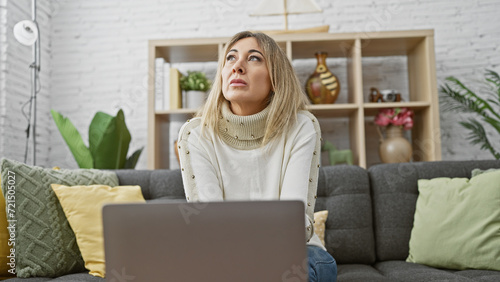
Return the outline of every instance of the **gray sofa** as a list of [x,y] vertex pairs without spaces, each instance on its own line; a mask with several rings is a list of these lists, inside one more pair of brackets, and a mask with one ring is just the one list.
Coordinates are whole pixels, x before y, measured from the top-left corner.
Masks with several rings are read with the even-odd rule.
[[[329,210],[325,236],[327,250],[336,258],[338,265],[338,281],[486,281],[500,281],[500,271],[472,270],[457,271],[453,270],[437,269],[423,265],[405,262],[409,249],[408,245],[412,228],[416,202],[418,196],[417,179],[429,179],[437,177],[470,177],[473,168],[500,168],[500,160],[487,160],[485,161],[447,161],[375,165],[366,170],[356,166],[345,165],[325,167],[320,169],[316,210]],[[180,170],[123,170],[116,171],[121,185],[129,184],[140,185],[147,200],[160,201],[167,199],[184,199],[184,195]],[[79,273],[52,279],[48,278],[12,279],[7,281],[105,281],[84,273]]]

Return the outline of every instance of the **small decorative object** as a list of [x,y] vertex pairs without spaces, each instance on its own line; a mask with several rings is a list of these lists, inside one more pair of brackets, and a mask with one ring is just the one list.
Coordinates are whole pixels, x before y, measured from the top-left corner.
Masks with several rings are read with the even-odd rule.
[[269,16],[284,15],[284,30],[268,30],[263,32],[270,34],[291,33],[322,32],[328,32],[330,26],[326,25],[298,30],[288,30],[288,14],[300,14],[322,12],[322,10],[318,4],[313,0],[264,0],[259,4],[254,12],[249,16]]
[[313,104],[327,104],[334,103],[336,100],[340,91],[340,84],[337,77],[332,73],[329,70],[326,65],[327,52],[320,52],[315,54],[317,61],[317,65],[315,71],[308,79],[306,83],[306,92]]
[[188,71],[187,76],[181,76],[180,83],[181,89],[185,91],[185,97],[186,105],[183,106],[186,108],[197,108],[203,105],[206,99],[206,93],[210,88],[211,82],[206,78],[205,74],[199,71]]
[[401,100],[401,94],[399,93],[395,90],[390,89],[384,90],[379,91],[377,88],[373,87],[371,89],[370,87],[370,92],[369,101],[372,102],[400,102]]
[[[500,148],[495,148],[494,145],[499,143],[490,141],[494,131],[490,129],[491,128],[496,129],[496,141],[500,136],[500,75],[496,72],[492,70],[486,70],[485,77],[486,87],[482,88],[487,93],[476,93],[473,89],[466,86],[455,77],[449,77],[446,79],[450,84],[446,83],[439,88],[442,95],[441,106],[444,111],[453,111],[459,113],[471,113],[476,115],[476,119],[471,115],[467,115],[469,120],[458,123],[470,132],[467,139],[472,145],[481,145],[481,150],[486,150],[490,152],[495,159],[500,159]],[[490,128],[483,128],[483,124],[489,124]]]
[[139,158],[143,148],[137,150],[127,158],[127,154],[131,137],[130,133],[125,123],[124,112],[120,109],[115,117],[102,112],[97,112],[91,122],[89,129],[89,148],[85,145],[80,134],[68,118],[53,110],[51,112],[53,118],[63,138],[66,142],[80,168],[111,169],[130,169],[134,168]]
[[323,151],[328,151],[329,154],[330,164],[331,165],[339,164],[344,163],[351,165],[353,164],[353,160],[352,151],[350,150],[337,150],[337,149],[331,142],[327,141],[325,141],[325,142],[321,149]]
[[[390,108],[386,109],[381,109],[376,117],[374,121],[376,125],[378,125],[377,129],[381,139],[380,138],[379,154],[382,162],[387,163],[409,162],[412,155],[412,147],[408,140],[403,137],[403,130],[410,130],[413,126],[413,112],[407,108]],[[385,128],[386,137],[385,139],[380,130],[380,126]]]

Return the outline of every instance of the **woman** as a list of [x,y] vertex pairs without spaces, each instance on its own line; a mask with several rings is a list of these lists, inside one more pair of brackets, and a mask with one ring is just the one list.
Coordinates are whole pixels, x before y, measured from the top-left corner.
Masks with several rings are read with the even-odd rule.
[[183,179],[187,201],[260,200],[301,200],[306,203],[306,232],[309,262],[309,281],[336,281],[337,266],[335,260],[328,254],[313,230],[313,216],[317,185],[320,149],[320,129],[317,119],[304,109],[308,100],[301,90],[300,84],[286,55],[273,39],[262,33],[253,33],[245,31],[237,34],[226,45],[225,56],[219,58],[218,71],[207,102],[194,119],[187,122],[181,129],[178,142]]

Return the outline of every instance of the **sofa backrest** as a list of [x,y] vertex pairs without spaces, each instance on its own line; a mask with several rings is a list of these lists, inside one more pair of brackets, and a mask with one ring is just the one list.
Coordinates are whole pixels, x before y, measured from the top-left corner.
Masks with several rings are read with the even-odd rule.
[[325,229],[325,242],[328,252],[332,254],[338,263],[343,264],[371,264],[375,262],[375,245],[373,233],[372,214],[372,208],[368,175],[366,170],[357,166],[339,165],[335,166],[321,167],[319,173],[318,187],[315,211],[328,210],[329,212]]
[[398,260],[405,260],[409,253],[409,244],[418,193],[418,179],[430,179],[438,177],[471,177],[471,171],[476,168],[484,169],[493,168],[500,168],[500,160],[486,160],[482,161],[449,161],[408,163],[375,165],[368,169],[370,184],[372,190],[374,225],[377,261]]
[[129,169],[131,170],[115,170],[120,185],[138,185],[141,187],[143,195],[146,200],[172,200],[176,201],[185,200],[182,178],[180,170],[135,170]]

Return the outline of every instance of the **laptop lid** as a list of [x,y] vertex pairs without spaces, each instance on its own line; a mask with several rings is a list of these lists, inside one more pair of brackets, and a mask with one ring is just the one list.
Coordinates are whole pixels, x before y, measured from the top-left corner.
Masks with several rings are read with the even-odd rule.
[[184,281],[188,282],[211,281],[223,282],[248,281],[307,281],[307,261],[305,239],[304,204],[299,201],[254,201],[246,202],[174,203],[115,204],[103,206],[103,218],[107,281]]

